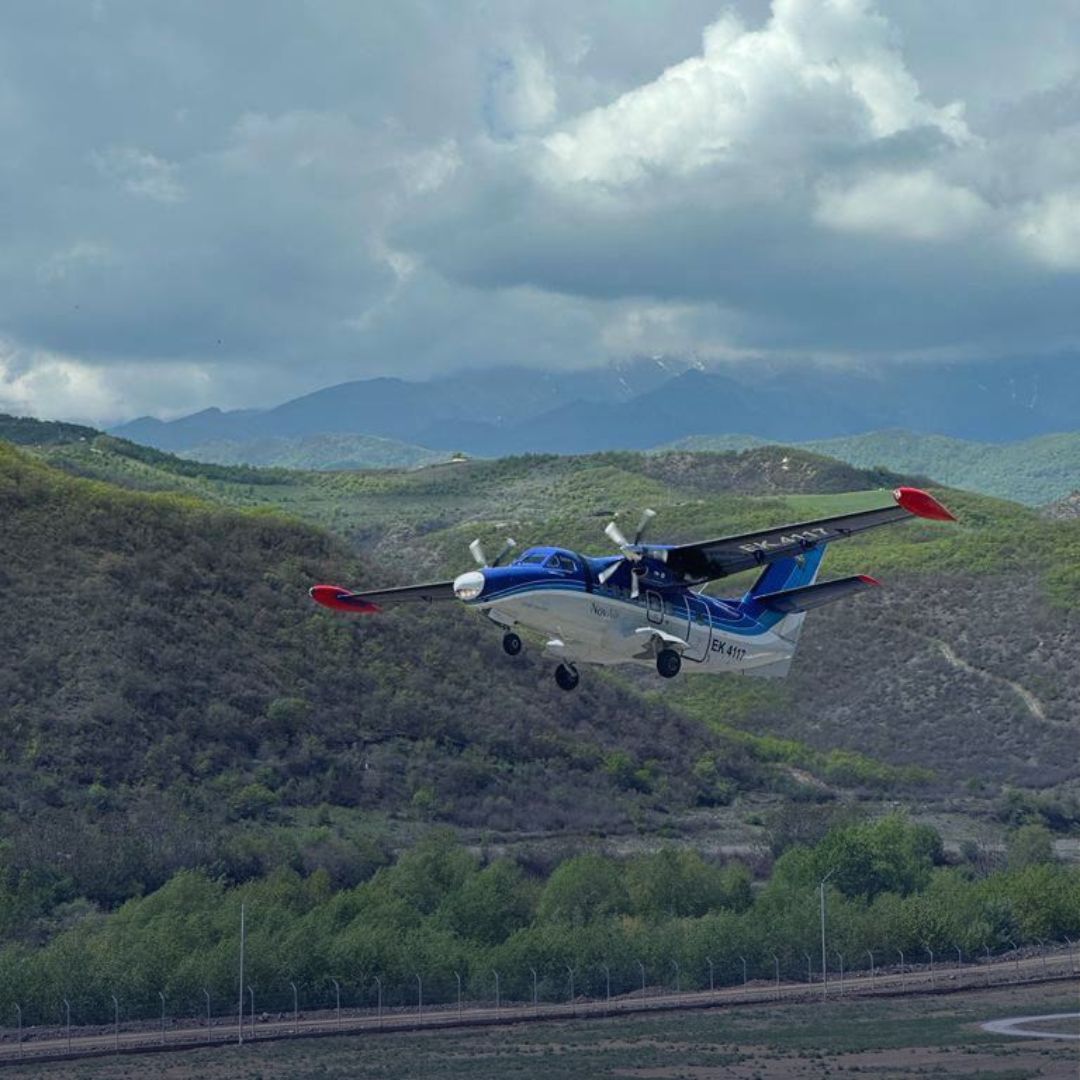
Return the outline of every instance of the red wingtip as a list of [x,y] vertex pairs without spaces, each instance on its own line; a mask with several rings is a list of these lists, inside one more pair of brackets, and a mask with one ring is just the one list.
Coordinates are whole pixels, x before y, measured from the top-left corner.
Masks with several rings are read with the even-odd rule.
[[382,610],[378,605],[360,598],[341,587],[332,585],[315,585],[309,591],[310,596],[318,603],[330,609],[362,614],[373,614],[378,613]]
[[881,586],[882,583],[878,580],[869,575],[859,575],[859,580],[870,586]]
[[893,494],[896,501],[901,507],[913,515],[932,520],[947,521],[956,521],[954,515],[929,493],[917,488],[903,486],[896,489]]

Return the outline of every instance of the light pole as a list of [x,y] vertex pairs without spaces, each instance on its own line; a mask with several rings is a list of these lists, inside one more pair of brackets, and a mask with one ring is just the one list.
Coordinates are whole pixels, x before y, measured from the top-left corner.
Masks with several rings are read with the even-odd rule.
[[203,991],[206,999],[207,1013],[207,1039],[208,1043],[212,1043],[212,1025],[211,1002],[211,996],[208,989],[204,988]]
[[243,1044],[244,987],[244,962],[245,940],[245,906],[242,902],[240,910],[240,936],[239,959],[239,997],[238,1020],[238,1043]]
[[709,987],[710,993],[714,993],[714,966],[711,958],[705,958],[709,973]]
[[671,964],[675,972],[675,993],[677,997],[680,993],[681,981],[681,971],[680,966],[677,960],[673,958]]
[[646,995],[646,976],[645,967],[642,961],[638,960],[637,963],[640,970],[641,978],[641,989],[642,1001],[644,1002]]
[[340,1003],[340,986],[339,981],[331,976],[330,980],[335,989],[335,1005],[336,1027],[339,1031],[341,1026]]
[[114,1051],[119,1053],[119,1005],[117,997],[114,993],[111,997],[114,1007]]
[[823,1001],[827,996],[827,964],[826,929],[825,885],[835,872],[835,866],[821,880],[819,884],[820,898],[821,949],[822,957],[822,995]]
[[774,950],[771,954],[774,960],[775,976],[775,996],[778,1001],[780,998],[780,967],[778,955]]
[[873,989],[875,977],[874,955],[872,950],[865,950],[870,960],[870,964],[871,984]]
[[298,993],[296,985],[294,981],[290,981],[289,984],[292,990],[294,1007],[294,1026],[293,1031],[294,1035],[298,1034]]
[[842,953],[838,950],[834,950],[839,960],[840,990],[841,997],[843,996],[845,991],[844,986],[844,958]]
[[460,973],[455,970],[454,974],[455,974],[457,989],[457,1015],[459,1020],[462,1018],[462,981]]
[[421,974],[416,972],[415,977],[418,989],[418,1020],[422,1025],[423,1019],[423,1004],[422,993],[423,987]]

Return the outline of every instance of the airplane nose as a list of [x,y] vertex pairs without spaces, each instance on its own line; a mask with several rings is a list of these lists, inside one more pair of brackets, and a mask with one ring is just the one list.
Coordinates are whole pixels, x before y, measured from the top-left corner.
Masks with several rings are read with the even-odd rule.
[[462,601],[469,601],[477,599],[482,593],[485,583],[485,579],[483,573],[477,570],[464,572],[455,579],[453,587],[455,596]]

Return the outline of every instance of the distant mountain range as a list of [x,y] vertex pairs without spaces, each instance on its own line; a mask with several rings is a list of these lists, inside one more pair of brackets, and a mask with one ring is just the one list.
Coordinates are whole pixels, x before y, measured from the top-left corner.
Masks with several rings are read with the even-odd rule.
[[1080,415],[1080,373],[1075,356],[971,362],[910,362],[855,369],[837,367],[748,362],[709,369],[685,360],[651,359],[605,368],[566,372],[508,368],[452,374],[421,382],[382,378],[344,383],[287,402],[272,409],[225,412],[213,408],[169,422],[145,417],[114,428],[113,433],[150,446],[181,452],[211,444],[330,435],[365,435],[430,448],[494,457],[523,452],[581,453],[609,449],[644,449],[693,436],[747,432],[768,441],[789,444],[895,428],[996,444],[1075,429]]

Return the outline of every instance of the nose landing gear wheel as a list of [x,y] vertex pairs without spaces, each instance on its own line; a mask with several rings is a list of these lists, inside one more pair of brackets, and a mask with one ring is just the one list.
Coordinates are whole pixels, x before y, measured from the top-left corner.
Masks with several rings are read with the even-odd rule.
[[523,646],[521,638],[515,632],[507,632],[502,639],[502,646],[505,652],[511,656],[516,656],[521,653]]
[[665,678],[673,678],[680,672],[682,663],[680,654],[672,649],[662,649],[657,656],[656,663],[658,674]]
[[559,687],[566,691],[570,691],[576,688],[579,682],[579,674],[576,669],[560,662],[555,671],[555,679]]

